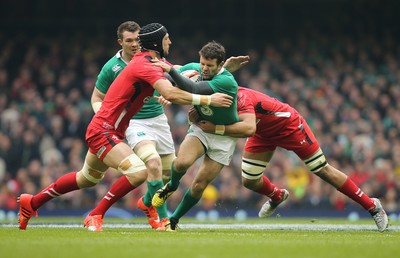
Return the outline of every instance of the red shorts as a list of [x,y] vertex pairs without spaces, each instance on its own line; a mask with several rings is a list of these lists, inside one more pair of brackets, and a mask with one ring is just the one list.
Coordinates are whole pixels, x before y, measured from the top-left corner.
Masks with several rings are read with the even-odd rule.
[[313,155],[320,147],[313,133],[304,118],[299,115],[287,120],[284,130],[278,131],[274,133],[268,133],[256,134],[252,137],[248,138],[244,148],[244,151],[252,153],[256,153],[274,151],[278,147],[294,152],[303,160]]
[[89,148],[89,151],[97,156],[102,161],[109,151],[116,145],[121,142],[123,142],[124,137],[125,136],[114,130],[106,130],[103,128],[99,128],[89,124],[86,134],[86,142]]

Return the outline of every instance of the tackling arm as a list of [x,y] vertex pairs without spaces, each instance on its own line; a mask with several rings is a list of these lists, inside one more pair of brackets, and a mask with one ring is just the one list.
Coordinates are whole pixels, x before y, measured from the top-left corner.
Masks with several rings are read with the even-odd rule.
[[255,114],[249,113],[239,114],[239,119],[240,121],[233,124],[224,126],[222,125],[214,125],[213,123],[203,120],[196,123],[204,132],[208,133],[219,134],[233,137],[242,138],[250,137],[254,135],[256,131],[256,118]]
[[154,83],[153,87],[167,100],[173,103],[184,105],[209,105],[217,107],[230,107],[233,101],[233,97],[226,94],[220,93],[215,93],[211,95],[199,95],[190,93],[175,87],[171,83],[171,82],[166,79],[159,79]]

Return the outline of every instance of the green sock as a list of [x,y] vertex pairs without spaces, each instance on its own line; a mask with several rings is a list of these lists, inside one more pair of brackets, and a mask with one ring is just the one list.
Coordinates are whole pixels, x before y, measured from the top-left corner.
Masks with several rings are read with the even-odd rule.
[[199,202],[200,198],[198,199],[194,197],[192,197],[190,191],[190,187],[186,192],[182,200],[174,212],[171,216],[171,218],[179,219],[185,214],[193,207]]
[[180,183],[181,178],[185,175],[186,171],[182,173],[177,172],[174,168],[174,162],[172,162],[171,169],[171,178],[169,183],[168,184],[169,188],[173,190],[176,190],[178,187]]
[[[147,182],[148,189],[143,199],[144,204],[149,207],[151,206],[152,198],[156,191],[164,186],[163,182],[160,180],[154,180],[156,181]],[[166,204],[165,202],[162,206],[156,208],[157,211],[159,216],[159,219],[167,218],[168,216]]]

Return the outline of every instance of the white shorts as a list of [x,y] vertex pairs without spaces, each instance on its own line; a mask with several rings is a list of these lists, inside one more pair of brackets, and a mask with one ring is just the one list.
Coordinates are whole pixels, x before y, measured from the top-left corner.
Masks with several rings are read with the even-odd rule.
[[226,166],[229,165],[233,155],[238,138],[228,136],[224,136],[206,133],[202,131],[199,127],[194,124],[192,124],[189,129],[187,135],[194,136],[198,138],[203,144],[207,149],[206,153],[209,158],[213,160]]
[[156,117],[145,119],[131,119],[129,126],[126,131],[126,138],[129,145],[132,149],[140,142],[146,140],[154,141],[156,144],[156,150],[160,155],[175,154],[175,149],[173,140],[167,118],[165,114],[162,114]]

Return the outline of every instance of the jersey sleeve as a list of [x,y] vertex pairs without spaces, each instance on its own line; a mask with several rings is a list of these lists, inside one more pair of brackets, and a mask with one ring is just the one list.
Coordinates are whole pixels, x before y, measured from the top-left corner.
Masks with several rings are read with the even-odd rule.
[[103,66],[103,67],[97,78],[96,84],[95,84],[97,89],[101,92],[105,94],[108,90],[109,87],[113,81],[112,74],[106,66]]
[[239,91],[238,93],[237,108],[239,116],[241,114],[249,113],[254,114],[255,114],[255,111],[254,106],[252,103],[252,102],[248,96]]
[[149,60],[148,62],[144,62],[140,73],[141,75],[141,79],[145,81],[147,83],[151,85],[155,85],[153,84],[160,79],[167,79],[164,75],[164,74],[163,70],[159,67],[154,66]]
[[235,81],[233,76],[224,74],[223,75],[219,75],[215,76],[212,80],[208,81],[208,82],[210,86],[214,91],[214,92],[218,92],[227,94],[232,95],[232,96],[237,94],[238,86],[237,82]]

